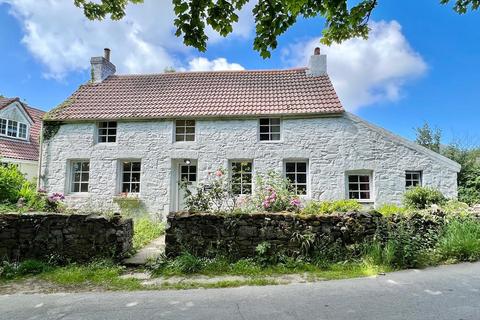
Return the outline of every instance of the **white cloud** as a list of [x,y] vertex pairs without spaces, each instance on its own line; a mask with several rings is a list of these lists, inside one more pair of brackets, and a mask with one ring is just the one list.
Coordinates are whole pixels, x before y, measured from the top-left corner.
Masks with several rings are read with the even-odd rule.
[[191,59],[188,64],[190,71],[211,71],[234,70],[244,70],[244,67],[239,64],[235,63],[230,63],[224,58],[219,58],[212,60],[207,59],[202,57]]
[[[402,88],[409,80],[422,75],[426,72],[427,66],[420,54],[414,51],[403,34],[399,23],[395,21],[385,22],[371,22],[371,30],[368,40],[358,39],[353,39],[327,47],[321,46],[322,52],[328,54],[328,72],[342,102],[347,109],[354,110],[360,107],[383,101],[394,101],[400,98],[402,93]],[[315,47],[319,46],[320,37],[306,41],[288,47],[282,54],[285,62],[290,65],[301,66],[306,66],[309,58]]]
[[[73,0],[0,0],[0,4],[5,3],[10,4],[10,13],[20,21],[24,30],[23,43],[31,53],[45,68],[45,76],[50,78],[61,79],[71,72],[88,70],[90,57],[102,55],[104,47],[110,47],[112,51],[112,61],[116,64],[118,73],[147,73],[162,72],[167,66],[181,69],[183,65],[180,57],[192,55],[197,50],[184,46],[181,38],[177,38],[174,34],[175,28],[173,24],[174,15],[171,0],[145,0],[144,4],[128,6],[126,17],[120,21],[112,21],[108,19],[101,21],[91,21],[85,18],[81,10],[73,5]],[[218,68],[222,67],[230,68],[239,66],[216,59],[210,68]],[[239,24],[240,28],[235,36],[245,37],[248,33],[248,21],[243,24]]]

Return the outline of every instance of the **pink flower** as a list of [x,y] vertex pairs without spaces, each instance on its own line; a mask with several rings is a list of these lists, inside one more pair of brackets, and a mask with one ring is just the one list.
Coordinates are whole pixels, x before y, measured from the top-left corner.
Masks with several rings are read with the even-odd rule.
[[216,176],[219,177],[223,176],[223,172],[221,170],[217,170],[215,173]]
[[300,208],[301,202],[299,198],[295,198],[290,201],[290,205],[291,205],[298,208],[299,206]]

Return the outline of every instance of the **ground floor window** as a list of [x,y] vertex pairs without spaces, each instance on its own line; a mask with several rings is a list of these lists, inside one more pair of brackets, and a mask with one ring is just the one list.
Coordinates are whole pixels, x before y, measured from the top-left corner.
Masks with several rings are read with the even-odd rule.
[[422,172],[420,171],[406,171],[405,176],[406,188],[408,188],[422,185]]
[[231,164],[232,189],[233,193],[239,195],[252,194],[252,173],[253,165],[252,161],[232,161]]
[[84,192],[88,192],[89,186],[89,160],[80,160],[72,162],[71,173],[72,174],[71,181],[71,193]]
[[348,199],[365,200],[371,200],[371,174],[348,174]]
[[303,195],[307,194],[307,187],[308,163],[305,161],[287,161],[285,164],[285,173],[286,177],[292,185],[297,195]]
[[130,193],[140,193],[141,168],[141,161],[122,161],[121,165],[122,173],[121,192]]

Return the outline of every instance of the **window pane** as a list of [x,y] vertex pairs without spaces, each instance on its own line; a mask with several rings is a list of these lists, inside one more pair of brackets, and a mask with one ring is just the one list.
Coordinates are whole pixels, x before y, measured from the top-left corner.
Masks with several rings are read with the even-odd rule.
[[306,172],[307,170],[307,164],[304,162],[298,162],[297,165],[297,170],[295,171],[300,172]]
[[177,127],[179,126],[183,126],[184,128],[185,124],[185,120],[176,120],[176,125]]
[[130,184],[128,183],[123,183],[122,186],[122,192],[130,192]]
[[268,118],[262,118],[264,119],[260,119],[260,125],[262,126],[266,125],[264,126],[268,126],[270,123],[270,122]]
[[102,143],[103,142],[107,142],[107,137],[105,136],[99,136],[98,142]]
[[187,120],[185,121],[186,125],[187,126],[195,126],[195,120]]
[[78,182],[80,181],[81,177],[81,173],[79,172],[75,172],[74,175],[73,181]]
[[140,173],[134,172],[136,173],[132,173],[131,176],[131,182],[139,182],[140,180]]
[[269,138],[269,134],[260,134],[260,139],[261,141],[265,141],[270,140]]
[[260,133],[269,133],[269,127],[267,126],[260,126]]
[[290,182],[295,183],[295,174],[287,174],[286,177]]
[[186,133],[193,134],[195,133],[195,127],[186,127],[185,130],[186,128]]
[[73,186],[72,191],[75,192],[79,192],[80,188],[80,184],[78,183],[74,183]]
[[81,192],[88,192],[88,183],[82,183],[81,186]]
[[270,124],[273,125],[280,125],[280,119],[278,118],[273,118],[271,119],[270,120]]
[[185,127],[176,127],[176,134],[184,134],[185,132]]
[[130,182],[130,173],[123,173],[122,178],[122,182]]
[[196,182],[196,174],[190,174],[189,177],[189,181],[192,182]]
[[280,134],[271,134],[271,140],[276,141],[280,140]]
[[360,199],[370,199],[370,193],[368,192],[361,192],[360,195]]
[[272,126],[270,131],[273,133],[280,133],[280,127],[278,126]]
[[98,134],[101,135],[107,135],[107,129],[99,129],[99,130]]
[[86,173],[82,173],[81,179],[83,183],[84,182],[85,182],[89,180],[89,174],[87,171]]
[[246,186],[244,183],[242,193],[245,194],[251,194],[252,192],[252,186],[248,184]]
[[140,184],[138,183],[132,183],[131,186],[131,190],[130,192],[136,193],[140,192]]
[[116,137],[114,136],[108,136],[107,141],[110,142],[116,142]]
[[350,191],[354,191],[358,190],[358,184],[349,184],[349,189]]
[[249,174],[243,174],[243,182],[246,183],[252,183],[252,174],[248,173]]
[[129,162],[123,162],[123,171],[130,171],[131,167],[131,163]]
[[187,166],[181,166],[181,173],[188,173],[189,171],[189,167]]
[[141,162],[133,162],[132,165],[132,171],[141,171]]
[[286,172],[294,172],[296,171],[295,164],[294,162],[287,162],[286,165]]
[[306,185],[298,185],[296,189],[297,189],[297,194],[302,195],[306,194]]
[[367,190],[368,192],[369,188],[369,184],[360,184],[360,190]]
[[89,171],[89,162],[82,162],[81,165],[82,171]]
[[185,139],[184,135],[176,135],[175,141],[178,141],[176,142],[181,141],[185,141]]
[[369,182],[369,176],[362,175],[361,177],[360,175],[360,182]]
[[306,183],[306,174],[297,174],[297,182],[300,183]]
[[351,182],[358,182],[358,176],[354,175],[350,175],[348,178],[348,181]]
[[185,140],[186,141],[193,141],[195,140],[195,136],[193,135],[186,135]]
[[359,199],[359,193],[357,192],[349,192],[349,198],[352,199]]

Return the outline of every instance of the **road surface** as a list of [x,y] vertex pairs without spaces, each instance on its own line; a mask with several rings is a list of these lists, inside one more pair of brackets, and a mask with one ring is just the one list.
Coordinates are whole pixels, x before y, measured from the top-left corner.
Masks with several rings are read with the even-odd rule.
[[0,296],[0,319],[11,320],[39,319],[43,320],[54,319],[70,320],[75,319],[116,319],[203,319],[207,320],[220,319],[232,320],[269,319],[281,320],[285,319],[388,320],[393,319],[480,320],[480,263],[439,267],[422,270],[411,270],[393,273],[373,278],[354,279],[279,286],[228,288],[230,289],[205,289],[177,291],[122,292],[94,293],[17,295]]

